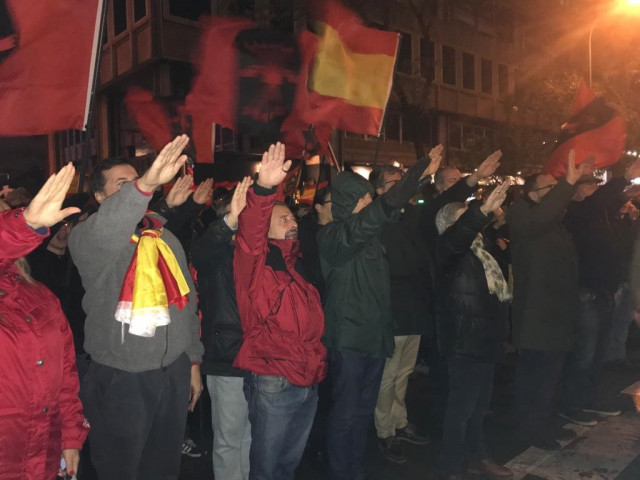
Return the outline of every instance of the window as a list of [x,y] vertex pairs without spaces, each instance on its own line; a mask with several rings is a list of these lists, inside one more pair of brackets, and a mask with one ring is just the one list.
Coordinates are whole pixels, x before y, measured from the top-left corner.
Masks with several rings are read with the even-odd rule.
[[395,111],[387,111],[385,122],[385,134],[386,140],[400,141],[400,127],[401,129],[400,121],[400,117],[399,112]]
[[456,85],[456,74],[455,49],[451,47],[442,45],[443,82],[444,83],[452,85]]
[[509,80],[508,67],[503,64],[498,64],[498,86],[499,94],[502,98],[508,94]]
[[449,146],[452,148],[461,149],[462,145],[462,129],[460,124],[454,123],[450,123],[449,142]]
[[202,14],[211,14],[211,0],[168,0],[169,6],[169,13],[170,15],[191,20],[197,21]]
[[475,60],[474,55],[469,53],[463,52],[462,59],[463,86],[463,88],[471,90],[475,90]]
[[[254,18],[255,10],[255,0],[230,0],[228,7],[229,14],[234,15],[244,16],[250,18]],[[175,0],[178,1],[183,1],[181,0]]]
[[114,37],[121,33],[127,29],[127,23],[126,0],[113,0],[114,26]]
[[146,0],[134,0],[134,21],[138,21],[146,16]]
[[481,58],[481,89],[482,93],[491,94],[493,93],[492,63],[491,60]]
[[435,81],[435,46],[433,42],[422,37],[420,40],[420,75],[424,78],[430,81]]
[[401,33],[398,57],[397,64],[397,71],[401,73],[412,74],[412,38],[411,34],[407,33]]

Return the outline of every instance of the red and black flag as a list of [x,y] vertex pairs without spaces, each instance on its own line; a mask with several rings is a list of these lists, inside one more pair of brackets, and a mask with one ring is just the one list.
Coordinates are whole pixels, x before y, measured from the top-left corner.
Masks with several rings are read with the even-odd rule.
[[577,94],[570,119],[562,126],[554,149],[545,166],[545,171],[557,177],[565,175],[568,156],[571,149],[575,150],[577,165],[592,155],[595,159],[595,168],[602,168],[612,165],[618,161],[623,151],[626,140],[626,128],[625,123],[619,113],[605,103],[603,98],[594,94],[582,80]]
[[159,151],[178,134],[187,134],[192,141],[184,152],[199,163],[213,163],[214,131],[214,125],[210,122],[196,118],[187,111],[181,102],[170,102],[162,103],[154,98],[153,93],[138,87],[130,87],[125,96],[125,103],[127,110],[142,133],[156,150]]
[[17,33],[15,29],[11,15],[10,15],[7,7],[6,0],[0,0],[0,62],[5,58],[13,51],[17,44]]
[[237,131],[263,137],[269,141],[277,140],[283,122],[293,108],[298,75],[300,68],[300,54],[294,37],[290,34],[270,29],[259,28],[252,22],[246,19],[230,18],[214,18],[210,22],[202,42],[200,54],[196,62],[198,71],[192,90],[186,100],[187,110],[195,116]]

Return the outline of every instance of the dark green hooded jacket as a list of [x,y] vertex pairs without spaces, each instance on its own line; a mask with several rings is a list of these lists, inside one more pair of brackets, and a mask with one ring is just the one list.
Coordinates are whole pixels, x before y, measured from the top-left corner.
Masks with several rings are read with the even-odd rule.
[[393,221],[395,208],[389,206],[381,196],[356,214],[351,214],[359,199],[367,193],[373,194],[373,187],[362,176],[349,172],[340,173],[332,184],[332,209],[333,221],[322,228],[317,235],[321,265],[327,288],[324,304],[325,320],[325,343],[327,347],[351,351],[364,356],[382,358],[392,355],[394,348],[390,307],[390,281],[388,260],[380,238],[384,225]]

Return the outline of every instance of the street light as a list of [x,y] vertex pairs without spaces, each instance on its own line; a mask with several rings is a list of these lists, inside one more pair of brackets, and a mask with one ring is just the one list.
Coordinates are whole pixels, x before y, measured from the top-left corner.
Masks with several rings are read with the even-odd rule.
[[[616,6],[611,13],[618,14],[629,13],[637,15],[640,11],[640,0],[618,0]],[[592,87],[592,38],[594,29],[598,22],[602,16],[598,16],[593,22],[590,28],[588,44],[588,57],[589,87]]]

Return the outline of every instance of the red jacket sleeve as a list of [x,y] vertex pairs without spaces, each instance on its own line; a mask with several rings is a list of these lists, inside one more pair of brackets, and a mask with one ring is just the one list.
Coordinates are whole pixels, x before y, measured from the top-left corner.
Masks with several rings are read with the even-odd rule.
[[239,219],[234,258],[234,275],[237,289],[246,291],[249,295],[253,295],[254,287],[260,284],[265,263],[268,246],[268,234],[273,206],[275,202],[275,189],[265,189],[255,185],[247,192],[247,205],[240,215]]
[[36,231],[27,225],[23,215],[23,209],[16,209],[0,213],[0,259],[16,259],[26,255],[37,247],[49,234],[49,230],[44,228],[40,231]]
[[59,312],[62,322],[61,328],[64,341],[64,349],[62,386],[60,391],[59,402],[62,430],[62,449],[81,449],[88,433],[88,428],[85,424],[84,416],[81,402],[79,398],[79,384],[72,333],[62,311]]

